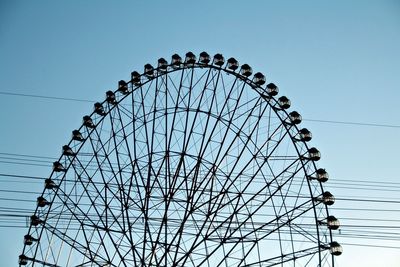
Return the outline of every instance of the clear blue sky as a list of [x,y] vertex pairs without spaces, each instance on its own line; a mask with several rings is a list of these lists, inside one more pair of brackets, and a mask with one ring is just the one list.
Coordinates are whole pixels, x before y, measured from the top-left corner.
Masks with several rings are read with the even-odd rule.
[[[395,0],[321,1],[142,1],[22,1],[0,0],[0,92],[95,100],[103,100],[105,91],[115,89],[117,81],[128,78],[132,70],[142,71],[144,63],[155,63],[159,57],[169,58],[173,53],[183,54],[188,51],[198,53],[204,50],[212,54],[219,52],[228,57],[232,56],[262,72],[292,100],[293,107],[303,115],[304,125],[313,132],[313,143],[322,152],[323,158],[319,164],[329,170],[332,179],[362,180],[386,183],[399,181],[400,118],[400,2]],[[1,94],[0,119],[1,124],[0,153],[11,153],[57,157],[63,144],[68,141],[72,130],[80,125],[82,116],[92,111],[92,103],[42,99]],[[385,260],[385,266],[400,266],[400,250],[348,247],[338,261],[339,266],[379,266]],[[16,230],[0,228],[0,266],[13,266],[22,248],[23,229]],[[9,164],[0,164],[1,172],[25,175],[47,176],[51,169]],[[333,194],[341,196],[357,195],[382,197],[378,192],[355,192],[332,188]],[[398,127],[379,127],[311,121],[322,120],[378,124]],[[386,197],[400,199],[400,192],[396,191]],[[350,201],[342,205],[358,205]],[[395,218],[399,213],[387,216]]]

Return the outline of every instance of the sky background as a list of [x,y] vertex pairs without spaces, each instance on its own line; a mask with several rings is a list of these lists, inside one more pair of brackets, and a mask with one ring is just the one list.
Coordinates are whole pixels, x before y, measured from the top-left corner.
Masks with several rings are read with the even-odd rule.
[[[337,266],[373,266],[400,267],[400,182],[399,178],[400,122],[400,0],[316,1],[155,1],[22,1],[0,0],[0,173],[45,177],[51,173],[51,164],[39,166],[15,163],[23,161],[21,155],[36,156],[23,158],[39,160],[59,157],[61,147],[70,140],[72,130],[79,127],[82,116],[91,113],[94,102],[103,100],[106,90],[115,90],[118,80],[128,79],[132,70],[142,71],[145,63],[155,64],[158,58],[192,51],[196,54],[206,50],[209,54],[222,53],[226,58],[234,56],[240,63],[249,63],[255,72],[260,71],[266,75],[268,81],[279,85],[280,93],[292,99],[292,109],[303,115],[303,125],[313,132],[312,144],[322,152],[322,159],[318,164],[329,172],[331,179],[325,187],[338,198],[333,214],[345,225],[335,239],[344,244],[344,254],[337,259]],[[0,208],[24,207],[34,209],[35,201],[44,184],[0,176]],[[22,239],[28,228],[0,227],[0,266],[15,266],[22,249]],[[386,225],[385,236],[398,237],[391,241],[370,232],[380,230],[373,225]],[[12,194],[6,190],[18,190],[27,186],[36,194]],[[59,100],[20,95],[29,95],[75,99],[88,101]],[[32,199],[32,204],[6,200],[12,198]],[[345,224],[359,226],[346,229]],[[346,230],[356,236],[346,236]],[[387,202],[366,201],[373,199]],[[359,238],[365,234],[368,238]]]

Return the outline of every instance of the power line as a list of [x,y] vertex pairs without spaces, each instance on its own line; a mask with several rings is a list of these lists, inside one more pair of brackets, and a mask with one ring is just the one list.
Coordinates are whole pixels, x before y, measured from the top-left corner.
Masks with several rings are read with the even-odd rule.
[[45,165],[47,164],[40,164],[28,163],[18,162],[4,161],[0,161],[0,163],[6,164],[21,165],[37,166],[38,167],[47,167],[51,166],[51,164]]
[[[351,186],[362,186],[378,188],[389,188],[391,189],[396,188],[400,188],[400,183],[390,182],[385,179],[385,183],[379,182],[368,181],[366,177],[364,180],[356,180],[340,179],[334,178],[336,179],[330,179],[328,184],[329,186],[334,185],[338,188],[340,188],[335,185],[350,185],[344,188],[351,188]],[[45,165],[41,164],[37,166],[43,166],[45,167],[52,166],[53,161],[58,160],[56,158],[37,156],[22,155],[14,154],[16,156],[21,156],[22,158],[0,157],[0,158],[0,163],[8,163],[24,165],[33,162],[48,163],[49,165],[45,164]],[[294,180],[298,179],[302,179],[305,177],[299,176],[292,177]],[[22,157],[28,157],[33,158],[37,158],[37,160],[31,159],[26,159]],[[260,177],[265,177],[265,175],[256,175],[255,178]],[[51,159],[50,161],[46,160],[47,161],[39,160],[44,158],[47,159]],[[85,163],[89,163],[89,161],[85,160],[79,160]],[[97,167],[97,163],[93,163],[93,167]],[[117,165],[117,163],[111,162],[112,165]],[[5,159],[8,161],[2,161],[1,159]],[[382,177],[378,180],[383,181]],[[13,176],[19,176],[17,175],[10,175]],[[0,153],[0,154],[7,154],[5,153]],[[11,161],[8,160],[15,160]],[[344,181],[346,182],[339,182]],[[238,173],[232,173],[237,174]],[[359,189],[359,187],[356,188]]]
[[394,200],[384,200],[372,199],[368,199],[350,198],[336,198],[336,200],[352,201],[359,202],[377,203],[385,203],[396,204],[400,204],[400,201]]
[[[335,177],[335,178],[329,180],[329,187],[334,185],[336,189],[337,188],[352,188],[351,186],[373,187],[374,189],[379,188],[390,188],[388,189],[400,188],[400,182],[392,182],[382,178],[383,177],[373,179],[371,178],[366,178],[362,180],[352,179],[343,179]],[[42,160],[38,162],[51,163],[59,158],[46,156],[36,155],[22,154],[14,153],[0,152],[0,155],[9,156],[13,157],[0,157],[0,159],[12,160],[21,161],[26,160],[26,163],[35,162],[39,159],[48,159],[51,161],[44,161]],[[21,162],[11,162],[14,164],[26,164]],[[363,189],[365,188],[358,187],[355,189]],[[48,165],[39,165],[41,166],[48,167]],[[338,185],[347,186],[345,187],[339,187]],[[27,158],[32,158],[37,160],[27,159]],[[383,184],[382,180],[385,180]],[[17,175],[11,175],[14,176],[19,176]]]
[[43,156],[34,155],[22,154],[12,153],[0,152],[0,155],[14,156],[21,157],[37,158],[48,159],[54,160],[57,158],[53,157]]
[[[342,238],[346,240],[375,240],[384,242],[389,241],[399,241],[399,231],[398,220],[384,219],[380,218],[376,219],[369,216],[366,218],[351,218],[349,217],[339,218],[342,223],[341,228],[341,233],[335,235],[338,239]],[[33,211],[21,209],[6,205],[9,207],[0,208],[0,228],[4,229],[11,228],[27,228],[29,223],[29,217]],[[346,189],[351,189],[368,190],[363,186],[372,187],[380,192],[388,189],[386,188],[400,188],[400,183],[387,183],[383,184],[379,182],[360,180],[333,179],[330,181],[343,185],[347,185]],[[370,197],[357,197],[351,194],[351,197],[337,197],[336,200],[343,200],[345,203],[349,201],[356,201],[368,203],[385,203],[399,204],[400,202],[396,200],[374,199],[370,199]],[[40,159],[56,159],[49,157],[23,154],[9,153],[0,153],[0,155],[16,157],[17,158],[7,158],[13,160],[24,161],[27,163]],[[400,211],[396,209],[376,209],[357,207],[359,209],[344,207],[342,208],[333,206],[331,210],[353,211],[356,210],[366,212],[376,211],[381,213],[388,212],[392,213]],[[22,179],[22,181],[33,180],[39,180],[43,181],[44,177],[25,175],[20,175],[5,173],[0,173],[0,177],[6,177]],[[18,202],[26,202],[31,204],[35,204],[35,200],[23,200],[23,198],[14,198],[18,196],[13,194],[13,198],[4,197],[0,199],[5,205],[12,201],[16,207]],[[400,247],[374,244],[342,243],[342,245],[351,246],[359,246],[379,248],[387,248],[400,249]],[[10,190],[0,190],[0,192],[18,194],[34,193],[34,192]],[[357,225],[358,222],[353,224],[346,223],[347,220],[365,221]],[[376,222],[382,222],[378,226]],[[371,223],[366,223],[367,220]]]
[[47,96],[41,95],[27,94],[19,93],[15,93],[0,91],[0,94],[3,95],[19,96],[24,97],[28,97],[45,99],[60,100],[67,101],[82,102],[86,102],[93,103],[97,101],[83,99],[69,98],[63,97]]
[[399,247],[393,246],[377,245],[376,244],[374,245],[367,244],[351,243],[340,243],[344,246],[357,246],[366,247],[379,248],[383,248],[388,249],[386,248],[393,249],[400,249],[400,245]]
[[0,177],[2,176],[6,177],[21,178],[32,179],[39,180],[43,180],[46,178],[35,176],[19,175],[14,174],[10,174],[0,173]]
[[51,165],[52,161],[45,160],[39,159],[30,159],[22,158],[8,157],[4,157],[0,156],[0,160],[13,160],[18,161],[33,162],[46,163],[50,163]]
[[[400,128],[400,125],[388,124],[373,123],[365,122],[343,121],[330,120],[312,119],[307,119],[303,118],[304,121],[306,121],[324,123],[339,124],[350,125],[375,127],[392,128]],[[2,95],[8,95],[13,96],[28,97],[46,99],[58,100],[67,101],[82,102],[93,103],[97,101],[85,99],[70,98],[64,97],[49,96],[30,94],[18,93],[14,93],[10,92],[0,91],[1,96]]]
[[341,124],[350,125],[367,126],[378,127],[395,128],[400,128],[400,125],[385,124],[371,123],[356,122],[342,121],[327,120],[313,119],[303,119],[304,121],[319,122],[324,123]]

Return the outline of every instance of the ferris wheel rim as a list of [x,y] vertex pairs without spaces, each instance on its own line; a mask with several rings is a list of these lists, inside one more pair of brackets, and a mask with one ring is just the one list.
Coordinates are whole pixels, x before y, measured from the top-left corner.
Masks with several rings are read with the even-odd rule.
[[[260,97],[267,101],[271,107],[278,106],[278,101],[275,96],[266,94],[266,90],[260,85],[255,83],[247,77],[242,75],[241,74],[223,67],[210,64],[194,63],[187,64],[183,63],[173,69],[172,64],[167,66],[167,71],[158,71],[158,68],[155,69],[156,75],[152,77],[146,76],[146,71],[139,75],[141,78],[145,77],[148,79],[136,86],[135,87],[131,79],[127,84],[132,86],[132,88],[123,94],[118,88],[112,93],[116,96],[119,95],[120,99],[110,105],[110,102],[106,99],[101,102],[101,106],[108,103],[109,107],[105,113],[101,115],[97,114],[94,110],[89,116],[91,118],[95,117],[100,118],[90,131],[88,136],[92,134],[103,121],[112,111],[118,105],[131,95],[136,90],[162,76],[175,72],[187,69],[206,68],[224,72],[235,76],[258,93]],[[300,152],[297,146],[297,140],[289,133],[289,128],[294,127],[298,133],[300,130],[295,123],[289,126],[286,122],[286,119],[290,114],[284,109],[272,109],[284,126],[286,133],[290,135],[290,139],[297,151],[302,167],[305,168],[305,163],[302,162],[310,159],[303,158],[304,154]],[[78,143],[80,143],[79,148],[74,152],[77,153],[71,157],[74,159],[85,145],[87,138],[86,138]],[[65,169],[59,184],[62,184],[66,177],[66,173],[71,169],[72,159],[69,164]],[[314,203],[315,199],[311,198],[315,215],[317,229],[320,227],[318,223],[315,208],[317,204]],[[318,236],[318,248],[319,252],[329,249],[329,247],[325,247],[320,244],[320,239]],[[56,196],[59,189],[57,187],[53,193],[53,201]],[[88,127],[83,124],[78,129],[79,132]],[[311,195],[311,181],[306,179]],[[76,142],[76,140],[71,139],[67,146],[70,146]],[[309,147],[307,143],[303,141],[301,141],[308,151]],[[56,170],[53,170],[50,175],[50,180],[55,174]],[[311,161],[315,171],[317,168],[315,162]],[[329,228],[330,239],[332,243],[332,232]],[[61,155],[58,161],[60,162],[66,155]],[[45,194],[46,190],[45,188],[41,194],[41,198]],[[39,209],[37,205],[34,214],[36,214]],[[41,238],[44,227],[43,226],[39,238]],[[322,183],[320,183],[321,189],[324,193]],[[329,216],[328,208],[326,207],[327,216]],[[28,234],[33,226],[29,226]],[[281,113],[285,114],[285,118],[279,114]],[[24,255],[26,245],[24,245],[23,254]],[[46,221],[48,214],[47,214],[43,221]],[[52,204],[51,202],[49,209],[50,209]],[[319,234],[319,229],[316,233]]]

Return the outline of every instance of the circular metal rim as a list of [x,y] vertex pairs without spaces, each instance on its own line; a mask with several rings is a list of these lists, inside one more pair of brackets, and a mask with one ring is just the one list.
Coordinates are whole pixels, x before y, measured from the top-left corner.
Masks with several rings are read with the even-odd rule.
[[[259,84],[254,83],[250,78],[252,76],[245,76],[235,71],[219,65],[213,65],[211,60],[211,63],[182,63],[178,66],[173,64],[168,64],[167,67],[162,69],[154,68],[155,75],[150,77],[144,72],[140,74],[140,79],[144,81],[138,85],[134,85],[132,81],[127,81],[128,90],[126,93],[122,93],[117,89],[113,91],[116,97],[116,102],[103,114],[99,115],[94,110],[88,117],[97,119],[93,129],[88,130],[90,136],[94,130],[110,113],[113,109],[127,98],[136,90],[142,86],[163,75],[187,69],[206,68],[215,69],[235,76],[254,90],[266,101],[268,101],[271,107],[277,107],[272,109],[284,126],[287,134],[289,134],[293,144],[296,150],[303,168],[305,168],[305,164],[304,161],[310,160],[304,158],[304,154],[300,153],[297,142],[302,142],[306,149],[310,149],[306,141],[297,140],[290,134],[289,130],[292,126],[299,132],[299,127],[295,124],[287,124],[285,120],[289,116],[289,112],[285,109],[278,108],[279,102],[274,95],[269,95],[265,87]],[[75,158],[85,144],[87,138],[84,137],[84,141],[79,141],[71,139],[68,145],[77,144],[78,149],[75,151],[75,155],[69,157]],[[316,205],[317,197],[311,199],[313,206],[317,231],[317,234],[319,235],[320,222],[316,213]],[[329,250],[329,248],[321,244],[321,237],[318,236],[319,248],[319,255],[322,251]],[[333,235],[331,229],[328,229],[330,241],[328,243],[333,242]],[[311,195],[312,196],[311,181],[310,179],[306,179]],[[80,132],[87,127],[82,124],[78,129]],[[64,181],[66,174],[62,174],[60,185]],[[65,173],[70,169],[71,163],[67,166],[65,166]],[[52,178],[57,173],[53,170],[49,177]],[[100,103],[103,105],[108,103],[107,98]],[[57,161],[62,161],[65,155],[61,155]],[[317,167],[314,161],[311,161],[315,171]],[[54,198],[58,191],[58,187],[53,192]],[[29,225],[28,234],[31,233],[32,225]],[[24,255],[27,245],[24,245],[22,255]],[[321,182],[318,182],[323,193],[323,186]],[[41,198],[45,194],[46,190],[45,188],[41,194]],[[39,207],[36,207],[34,214],[37,214]],[[326,213],[329,217],[329,211],[326,206]],[[38,239],[39,241],[41,238],[43,228]],[[50,201],[50,208],[52,204],[52,201]],[[333,265],[333,258],[332,260],[332,267]],[[45,219],[47,219],[47,214]]]

